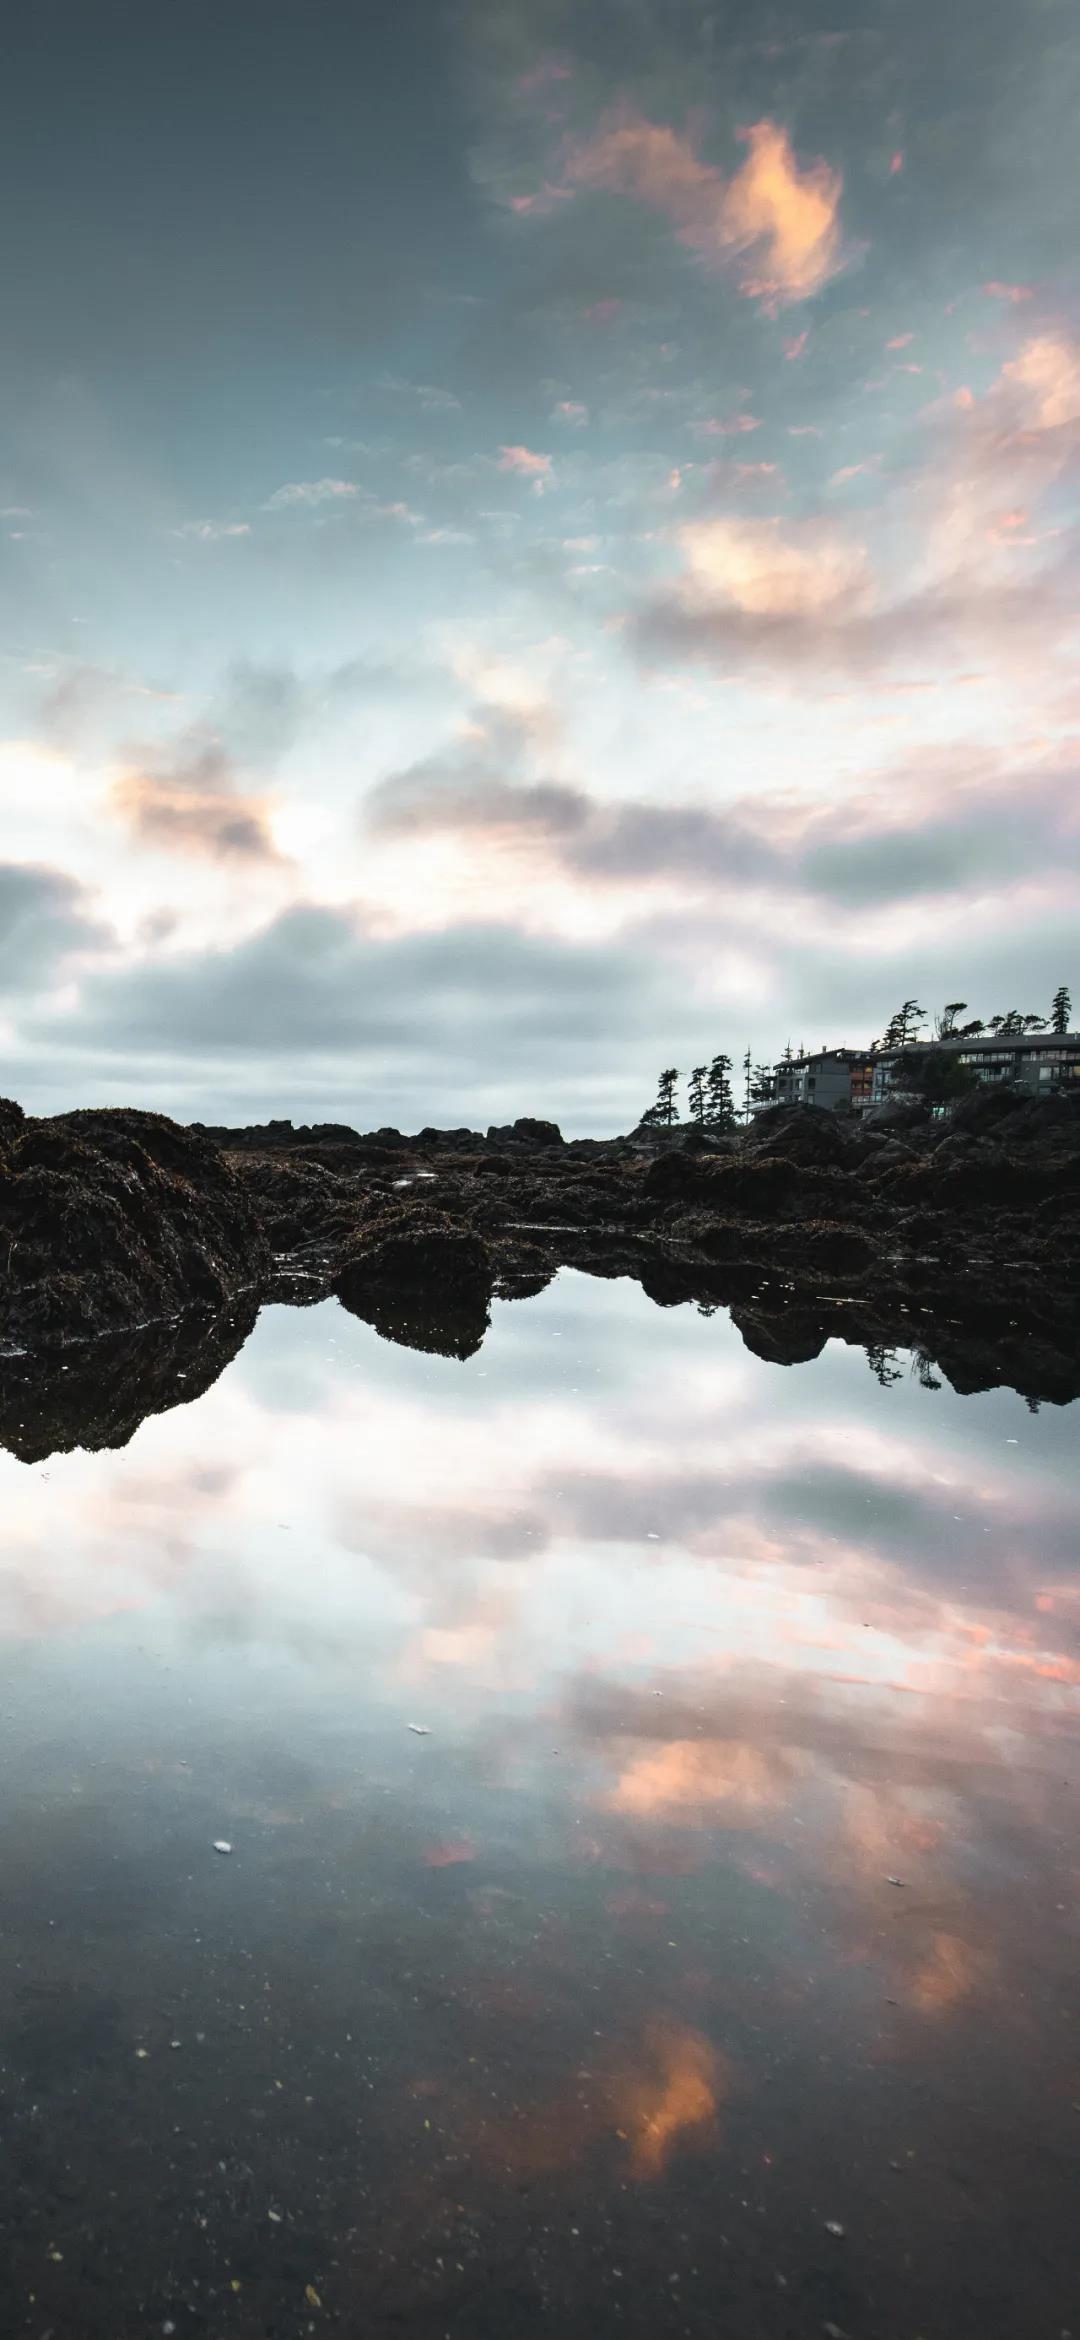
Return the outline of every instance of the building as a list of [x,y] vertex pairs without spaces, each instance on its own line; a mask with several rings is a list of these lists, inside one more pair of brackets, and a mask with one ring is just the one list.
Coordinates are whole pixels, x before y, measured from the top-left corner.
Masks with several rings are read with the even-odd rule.
[[773,1067],[768,1096],[761,1100],[763,1110],[778,1104],[814,1105],[825,1110],[845,1113],[852,1109],[861,1110],[870,1101],[874,1060],[866,1049],[823,1048],[817,1051],[779,1060]]
[[989,1034],[979,1037],[951,1038],[914,1043],[905,1050],[880,1051],[873,1060],[870,1102],[874,1105],[895,1100],[905,1093],[899,1073],[901,1059],[923,1060],[937,1053],[955,1057],[973,1070],[980,1086],[1012,1086],[1041,1097],[1068,1088],[1080,1095],[1080,1033],[1062,1035],[1048,1032],[1011,1035]]

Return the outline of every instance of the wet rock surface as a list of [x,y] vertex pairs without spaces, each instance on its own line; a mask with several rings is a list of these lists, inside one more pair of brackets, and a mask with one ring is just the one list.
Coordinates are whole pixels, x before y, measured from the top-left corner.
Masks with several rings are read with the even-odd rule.
[[[387,1338],[461,1359],[476,1351],[488,1326],[491,1299],[539,1291],[560,1265],[637,1280],[657,1303],[726,1307],[755,1353],[794,1364],[836,1337],[878,1352],[904,1348],[963,1391],[1008,1383],[1036,1403],[1080,1395],[1080,1099],[1022,1100],[992,1093],[976,1095],[945,1122],[892,1113],[883,1127],[842,1121],[810,1108],[774,1109],[737,1138],[692,1131],[567,1142],[552,1125],[523,1119],[487,1132],[358,1133],[338,1125],[209,1132],[136,1111],[82,1112],[36,1122],[0,1101],[0,1348],[0,1436],[18,1452],[122,1441],[141,1414],[195,1395],[196,1352],[212,1380],[231,1352],[237,1309],[269,1299],[305,1303],[333,1294]],[[64,1366],[65,1392],[52,1357],[89,1341],[102,1371]]]
[[161,1115],[132,1110],[79,1111],[47,1120],[14,1119],[8,1106],[0,1118],[0,1349],[76,1340],[165,1319],[185,1309],[221,1310],[245,1289],[257,1290],[270,1270],[269,1250],[251,1200],[221,1149]]

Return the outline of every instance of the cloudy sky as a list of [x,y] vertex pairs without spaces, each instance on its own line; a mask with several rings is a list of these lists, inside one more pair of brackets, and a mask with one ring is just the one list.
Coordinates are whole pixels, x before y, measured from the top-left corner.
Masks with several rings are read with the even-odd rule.
[[21,16],[0,98],[5,360],[0,402],[0,1086],[38,1111],[88,1101],[151,1103],[185,1118],[330,1117],[407,1127],[549,1111],[575,1130],[626,1127],[666,1063],[873,1037],[901,997],[1045,1010],[1059,981],[1079,991],[1076,631],[1080,452],[1080,294],[1074,160],[1080,33],[1065,1],[775,6],[681,0],[402,0],[394,10],[283,0],[166,9],[61,0]]

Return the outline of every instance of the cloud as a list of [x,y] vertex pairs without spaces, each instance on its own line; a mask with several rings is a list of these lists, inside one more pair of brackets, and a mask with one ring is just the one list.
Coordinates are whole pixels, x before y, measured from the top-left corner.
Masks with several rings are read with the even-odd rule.
[[761,418],[743,410],[725,417],[709,417],[694,423],[690,426],[696,434],[703,436],[736,436],[749,434],[761,427]]
[[589,422],[589,407],[580,401],[565,399],[557,402],[552,411],[552,419],[570,428],[584,428]]
[[85,891],[67,874],[40,864],[0,863],[0,995],[32,994],[47,986],[72,960],[100,952],[110,940],[107,928],[91,913]]
[[690,523],[677,533],[686,562],[685,591],[688,603],[711,610],[724,607],[754,617],[808,617],[865,607],[872,587],[864,548],[826,522],[809,521],[783,531],[777,521],[723,518]]
[[403,397],[412,400],[426,412],[432,413],[460,411],[461,402],[455,394],[440,386],[415,382],[402,378],[388,375],[383,378],[379,386],[384,391],[390,393],[397,401]]
[[[161,1094],[161,1064],[196,1067],[203,1096],[239,1065],[246,1080],[256,1062],[287,1093],[317,1065],[355,1086],[361,1118],[375,1091],[382,1105],[404,1094],[423,1117],[441,1108],[459,1121],[464,1111],[535,1094],[539,1086],[573,1078],[575,1068],[595,1067],[598,1047],[607,1065],[624,1044],[636,1055],[638,1031],[665,993],[664,978],[629,947],[584,946],[528,935],[494,921],[387,939],[371,931],[360,912],[298,903],[253,935],[219,950],[190,951],[143,962],[87,981],[79,1011],[40,1030],[41,1038],[154,1066],[156,1093]],[[674,995],[659,1013],[675,1014]]]
[[844,266],[839,223],[842,176],[821,159],[801,168],[784,127],[769,120],[758,121],[740,134],[748,149],[744,162],[731,178],[699,157],[689,135],[651,121],[628,105],[611,110],[589,137],[566,149],[563,172],[568,185],[626,195],[659,211],[671,221],[679,240],[705,264],[734,268],[740,290],[772,311],[815,294]]
[[251,534],[250,524],[245,522],[224,522],[204,519],[185,522],[170,531],[175,537],[201,542],[214,542],[225,539],[245,537]]
[[[760,922],[760,896],[773,895],[777,913],[795,897],[856,915],[869,907],[990,895],[1080,868],[1076,757],[1063,753],[1019,765],[971,751],[927,752],[838,800],[760,792],[721,806],[604,799],[545,768],[552,742],[538,727],[519,722],[491,728],[468,747],[456,746],[385,782],[365,802],[372,830],[386,835],[459,834],[476,851],[526,850],[538,878],[557,869],[593,893],[600,884],[635,890],[666,886],[691,896],[722,895],[736,905],[752,890]],[[795,596],[809,589],[799,574],[784,585]]]
[[286,483],[272,493],[262,508],[268,511],[292,508],[312,508],[323,504],[355,498],[361,492],[355,483],[335,478],[326,477],[314,481]]
[[537,493],[543,492],[552,481],[553,466],[550,454],[536,452],[523,445],[501,445],[498,460],[498,469],[502,472],[515,474],[530,481]]
[[220,741],[189,732],[174,748],[150,748],[120,769],[112,789],[112,803],[141,845],[231,863],[275,862],[280,858],[273,838],[267,806],[261,798],[238,789],[236,766]]
[[1080,422],[1080,346],[1060,336],[1045,334],[1029,341],[1016,359],[1005,363],[999,382],[989,399],[1004,404],[1016,397],[1019,426],[1043,432],[1055,431]]

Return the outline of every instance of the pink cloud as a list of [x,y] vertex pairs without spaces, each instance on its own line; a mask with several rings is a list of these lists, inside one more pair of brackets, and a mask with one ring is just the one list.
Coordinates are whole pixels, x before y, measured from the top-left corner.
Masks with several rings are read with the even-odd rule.
[[725,518],[689,523],[678,536],[687,564],[687,591],[692,601],[711,606],[724,605],[754,617],[806,617],[866,603],[870,580],[865,548],[826,522],[805,522],[785,534],[776,521]]
[[761,419],[747,412],[740,412],[724,418],[712,417],[706,418],[689,426],[699,435],[709,437],[741,436],[750,433],[761,427]]
[[893,153],[890,162],[890,175],[898,175],[904,170],[905,157],[903,151],[899,150]]
[[542,495],[553,483],[553,468],[551,455],[534,451],[523,445],[502,445],[499,453],[498,468],[501,472],[513,474],[529,481],[535,494]]
[[784,343],[784,356],[786,361],[793,362],[801,358],[805,350],[809,336],[809,329],[804,329],[801,333]]
[[545,182],[541,189],[533,193],[510,196],[509,207],[518,216],[546,216],[561,202],[570,199],[572,193],[570,189]]
[[887,351],[896,351],[904,349],[911,344],[915,337],[913,331],[909,331],[891,338],[885,344]]
[[981,289],[987,296],[1000,299],[1014,305],[1033,298],[1033,287],[1021,284],[1011,284],[995,280],[985,282]]
[[589,422],[589,410],[586,404],[573,400],[559,400],[552,411],[552,418],[569,427],[583,428]]
[[801,168],[784,127],[766,119],[739,133],[749,151],[732,178],[699,157],[688,135],[658,124],[625,105],[607,114],[590,137],[567,149],[564,175],[569,184],[622,194],[653,207],[669,219],[680,241],[708,265],[734,265],[741,291],[774,313],[780,306],[811,296],[843,267],[838,216],[842,182],[840,174],[820,159]]
[[605,325],[614,322],[621,313],[625,304],[620,297],[607,297],[587,306],[581,313],[583,321]]

